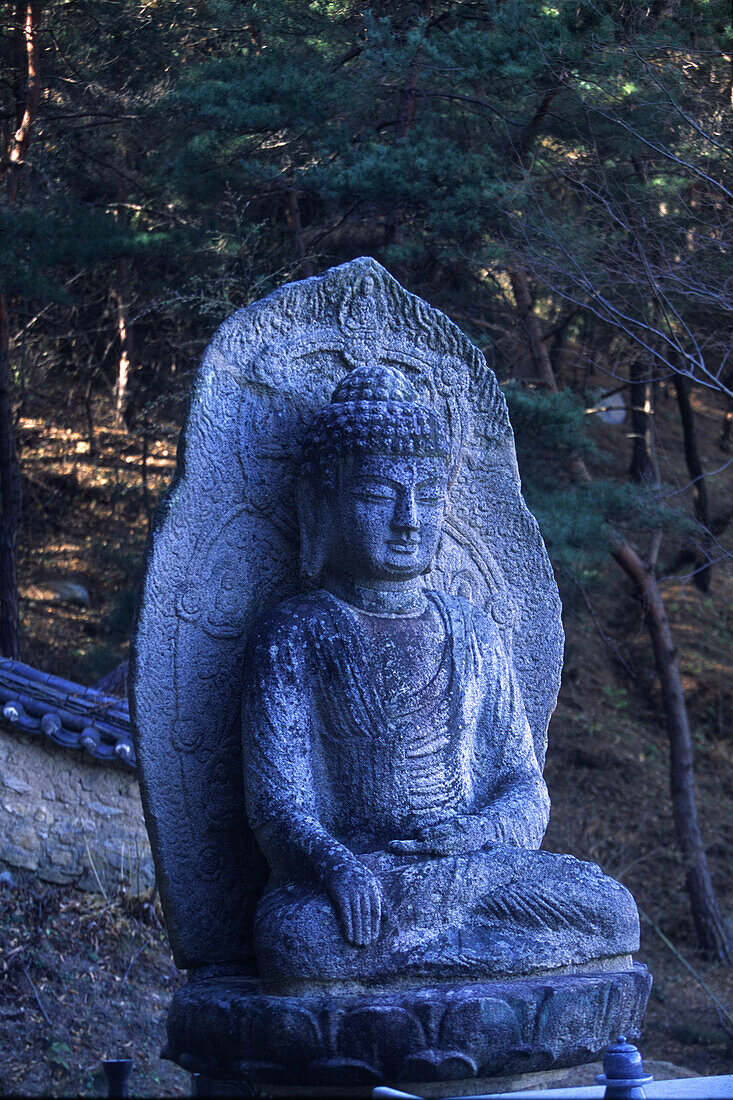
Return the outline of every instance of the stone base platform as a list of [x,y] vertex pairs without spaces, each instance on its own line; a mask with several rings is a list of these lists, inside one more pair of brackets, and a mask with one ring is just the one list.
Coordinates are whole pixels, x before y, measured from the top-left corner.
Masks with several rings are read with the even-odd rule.
[[637,963],[627,970],[538,976],[524,979],[406,989],[390,992],[293,997],[262,993],[254,980],[235,977],[211,977],[192,980],[176,992],[167,1020],[168,1044],[162,1054],[193,1074],[234,1086],[228,1095],[240,1095],[238,1085],[269,1087],[268,1091],[286,1096],[288,1089],[351,1087],[357,1091],[379,1084],[399,1085],[436,1082],[469,1082],[557,1069],[592,1061],[621,1034],[637,1039],[652,984],[647,967]]

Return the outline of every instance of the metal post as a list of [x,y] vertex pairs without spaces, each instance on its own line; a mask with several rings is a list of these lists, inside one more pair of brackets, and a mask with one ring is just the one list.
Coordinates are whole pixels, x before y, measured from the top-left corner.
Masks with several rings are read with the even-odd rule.
[[125,1098],[129,1096],[128,1089],[128,1083],[134,1060],[128,1059],[115,1059],[113,1060],[102,1060],[102,1066],[106,1079],[109,1098]]

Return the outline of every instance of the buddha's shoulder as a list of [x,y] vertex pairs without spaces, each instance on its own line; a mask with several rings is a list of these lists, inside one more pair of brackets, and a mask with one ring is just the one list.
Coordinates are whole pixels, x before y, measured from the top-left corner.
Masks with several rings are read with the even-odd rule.
[[474,604],[464,596],[454,595],[450,592],[443,592],[435,588],[430,588],[430,594],[436,603],[446,610],[447,614],[463,619],[468,624],[495,626],[494,621],[489,612],[478,604]]
[[302,642],[312,635],[314,628],[326,623],[332,608],[327,594],[321,590],[297,595],[280,603],[260,617],[256,622],[250,634],[250,645],[264,645],[281,644],[287,642]]
[[490,613],[486,610],[462,596],[431,589],[430,593],[435,602],[441,607],[450,620],[454,629],[459,628],[467,633],[473,633],[485,638],[498,636],[498,627]]

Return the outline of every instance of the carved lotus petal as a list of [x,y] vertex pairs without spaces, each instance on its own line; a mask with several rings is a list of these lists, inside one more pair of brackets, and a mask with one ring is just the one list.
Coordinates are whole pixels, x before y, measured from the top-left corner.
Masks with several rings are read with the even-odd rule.
[[346,1014],[341,1026],[338,1042],[339,1051],[378,1067],[383,1071],[383,1076],[389,1078],[397,1072],[410,1052],[420,1048],[425,1040],[422,1028],[417,1020],[409,1011],[396,1005],[382,1005],[375,1004],[354,1009]]
[[304,1079],[306,1084],[337,1087],[342,1086],[365,1085],[373,1085],[381,1082],[383,1077],[374,1066],[360,1060],[345,1058],[329,1058],[312,1062],[305,1071]]
[[249,1061],[241,1061],[234,1064],[233,1069],[237,1077],[247,1082],[254,1082],[272,1085],[286,1085],[294,1083],[293,1075],[282,1065],[271,1062]]
[[296,1073],[299,1065],[306,1066],[316,1056],[325,1052],[320,1028],[314,1014],[293,1002],[286,1005],[279,1005],[273,1000],[262,1000],[254,1004],[249,1015],[249,1032],[246,1045],[248,1051],[257,1052],[262,1059],[273,1063],[289,1065]]
[[440,1034],[441,1044],[448,1048],[465,1049],[480,1064],[483,1075],[499,1072],[506,1061],[507,1053],[521,1044],[521,1030],[514,1010],[505,1000],[487,997],[453,1004],[449,1007],[443,1019]]
[[460,1051],[427,1049],[410,1056],[405,1062],[397,1079],[404,1081],[446,1081],[468,1079],[477,1076],[478,1066],[470,1056]]

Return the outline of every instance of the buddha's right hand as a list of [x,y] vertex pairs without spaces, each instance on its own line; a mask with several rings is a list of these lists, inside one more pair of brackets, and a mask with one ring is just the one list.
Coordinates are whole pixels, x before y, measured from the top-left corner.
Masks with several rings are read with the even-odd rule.
[[368,946],[378,939],[385,910],[384,901],[377,878],[364,864],[355,859],[347,863],[339,863],[326,878],[325,885],[339,921],[344,936],[347,941],[358,946]]

